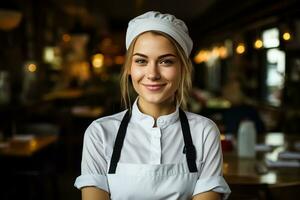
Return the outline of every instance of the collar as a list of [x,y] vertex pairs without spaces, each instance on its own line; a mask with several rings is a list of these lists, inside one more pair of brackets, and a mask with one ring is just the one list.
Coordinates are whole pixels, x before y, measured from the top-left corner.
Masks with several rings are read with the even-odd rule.
[[[136,122],[140,124],[149,128],[153,128],[155,121],[153,117],[149,115],[142,113],[139,109],[137,104],[138,100],[138,98],[137,98],[134,103],[132,109],[132,114],[131,119]],[[163,115],[158,118],[157,121],[157,127],[161,128],[165,128],[170,125],[174,123],[178,120],[179,120],[179,108],[180,107],[176,106],[176,110],[174,112],[167,115]]]

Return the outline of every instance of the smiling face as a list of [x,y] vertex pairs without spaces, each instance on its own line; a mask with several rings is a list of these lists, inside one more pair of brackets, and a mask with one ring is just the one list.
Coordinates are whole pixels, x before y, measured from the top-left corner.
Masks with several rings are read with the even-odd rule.
[[156,33],[146,32],[138,37],[135,43],[132,56],[130,70],[129,74],[131,75],[133,87],[139,96],[139,105],[146,106],[175,106],[175,92],[178,90],[181,79],[181,62],[178,56],[176,49],[169,39]]

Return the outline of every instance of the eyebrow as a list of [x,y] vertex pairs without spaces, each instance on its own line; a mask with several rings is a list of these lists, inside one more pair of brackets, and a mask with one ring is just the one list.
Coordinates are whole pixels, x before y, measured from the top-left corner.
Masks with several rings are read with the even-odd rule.
[[[174,57],[178,57],[176,55],[169,53],[170,54],[165,54],[158,57],[158,59],[162,59],[162,58],[171,56]],[[135,56],[140,56],[146,58],[149,56],[140,53],[136,53],[132,55]]]

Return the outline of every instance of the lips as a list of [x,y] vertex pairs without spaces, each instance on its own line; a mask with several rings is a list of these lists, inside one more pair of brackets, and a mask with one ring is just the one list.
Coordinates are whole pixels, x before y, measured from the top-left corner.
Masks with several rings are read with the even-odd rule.
[[162,89],[166,84],[141,84],[150,91],[158,91]]

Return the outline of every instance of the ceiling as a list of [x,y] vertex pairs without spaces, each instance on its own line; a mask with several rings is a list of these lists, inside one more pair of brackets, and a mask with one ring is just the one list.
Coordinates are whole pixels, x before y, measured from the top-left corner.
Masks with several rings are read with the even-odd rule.
[[285,10],[285,12],[289,12],[297,7],[299,12],[299,6],[297,6],[297,0],[242,0],[188,0],[47,0],[54,2],[55,5],[60,8],[66,13],[70,15],[79,15],[83,18],[89,16],[89,18],[99,19],[108,21],[117,27],[119,25],[122,30],[130,19],[137,15],[150,10],[157,10],[164,13],[171,13],[187,22],[194,30],[194,32],[203,33],[223,27],[232,25],[241,26],[245,25],[251,21],[256,21],[259,19],[268,17],[272,15],[277,15]]
[[297,7],[297,0],[225,0],[143,0],[45,0],[41,1],[35,0],[1,0],[0,4],[0,8],[13,2],[17,4],[37,6],[37,9],[49,11],[51,9],[59,10],[68,16],[81,18],[86,23],[94,23],[95,26],[100,21],[106,21],[116,26],[120,25],[122,29],[130,19],[146,11],[155,10],[165,13],[170,13],[182,19],[198,31],[204,31],[215,28],[232,24],[239,22],[245,18],[251,18],[264,17],[270,13],[285,7],[291,9],[295,9]]
[[[187,23],[193,38],[200,38],[204,41],[209,41],[202,38],[219,35],[223,35],[227,32],[240,31],[248,28],[262,25],[264,23],[269,23],[271,18],[275,23],[280,18],[291,13],[300,13],[299,6],[297,6],[297,0],[223,0],[45,0],[41,1],[33,0],[0,0],[0,7],[7,2],[16,2],[26,7],[32,6],[41,13],[48,12],[52,9],[55,10],[54,24],[59,24],[65,27],[71,26],[75,19],[79,19],[80,22],[95,29],[106,29],[110,31],[117,31],[121,32],[125,30],[129,20],[138,15],[146,11],[155,10],[165,13],[170,13],[182,19]],[[40,13],[35,16],[40,17]]]
[[79,8],[88,10],[88,12],[94,15],[103,15],[109,18],[117,20],[127,20],[137,15],[146,11],[153,10],[157,10],[161,12],[166,12],[171,13],[181,18],[186,20],[190,20],[195,18],[205,12],[208,8],[214,4],[217,0],[159,0],[52,0],[58,5],[63,7],[65,11],[69,12],[73,9]]

